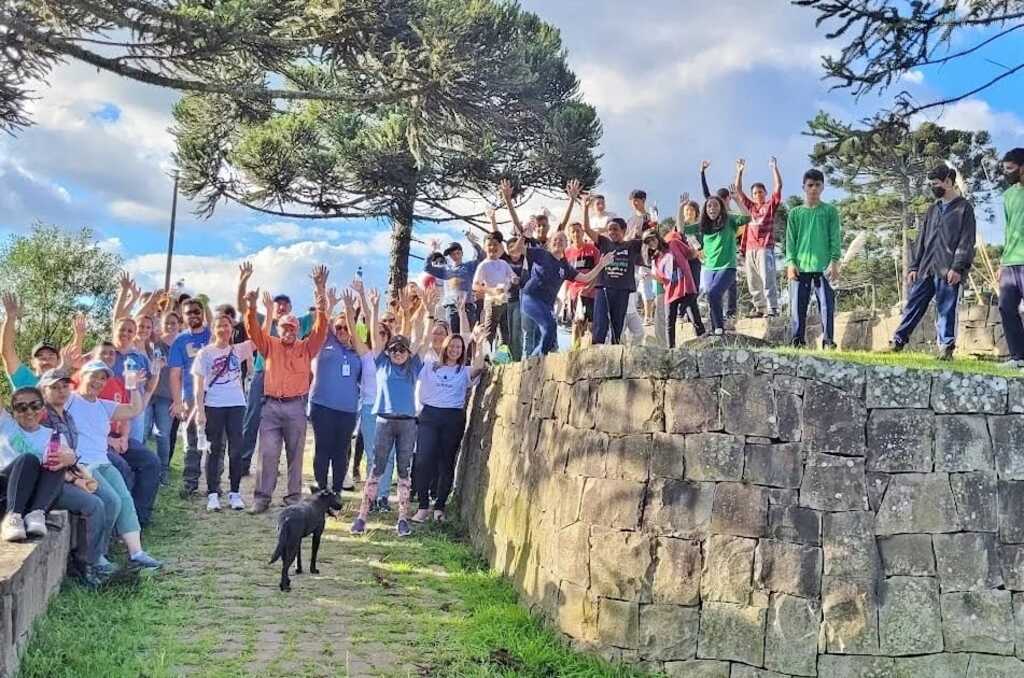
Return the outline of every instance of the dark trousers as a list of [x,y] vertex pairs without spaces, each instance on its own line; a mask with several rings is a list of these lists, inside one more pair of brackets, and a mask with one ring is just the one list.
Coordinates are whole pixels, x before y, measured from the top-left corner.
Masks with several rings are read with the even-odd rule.
[[509,304],[492,304],[485,301],[484,304],[483,323],[487,331],[486,340],[492,347],[496,345],[495,340],[500,332],[501,343],[508,345],[511,341],[510,322],[508,311]]
[[816,298],[822,325],[822,346],[834,346],[834,325],[835,297],[834,292],[826,276],[822,273],[799,273],[797,279],[789,282],[792,343],[797,346],[805,346],[806,317],[812,294]]
[[247,404],[243,424],[243,436],[241,452],[241,458],[243,474],[247,474],[251,468],[251,463],[255,452],[261,417],[264,392],[264,371],[258,371],[253,374],[247,397]]
[[64,471],[49,471],[43,468],[39,459],[33,455],[23,454],[15,458],[10,464],[0,471],[0,495],[6,498],[5,512],[16,513],[23,516],[37,510],[47,511],[60,494],[64,481]]
[[1021,318],[1019,307],[1024,295],[1024,265],[1001,266],[999,300],[999,310],[1010,357],[1015,360],[1024,360],[1024,323]]
[[704,279],[703,286],[707,291],[710,319],[712,330],[724,330],[726,314],[723,310],[723,301],[728,291],[735,283],[736,269],[731,268],[720,270],[704,270],[702,274]]
[[242,462],[241,458],[243,423],[245,408],[241,406],[231,407],[205,407],[206,423],[205,430],[210,446],[206,462],[207,494],[220,493],[225,451],[226,446],[228,454],[230,492],[238,494],[242,475]]
[[418,419],[417,438],[417,447],[413,468],[413,491],[417,498],[419,509],[427,509],[432,485],[436,482],[436,488],[434,509],[443,512],[452,488],[456,462],[465,427],[466,414],[464,409],[437,408],[425,405]]
[[[352,438],[358,419],[358,413],[340,411],[313,403],[310,407],[310,417],[313,429],[315,449],[313,463],[315,479],[319,488],[324,489],[329,487],[334,491],[340,493],[347,472],[349,452],[352,442]],[[328,474],[331,470],[331,485],[328,485]]]
[[120,458],[129,468],[131,472],[131,483],[125,478],[126,484],[130,489],[140,524],[144,527],[149,524],[157,496],[162,469],[162,465],[157,454],[136,441],[129,441],[129,449]]
[[171,459],[172,461],[178,442],[178,437],[181,420],[176,417],[172,417],[171,420],[169,445],[167,465],[169,469]]
[[359,470],[363,459],[365,449],[362,431],[360,430],[357,434],[353,444],[353,457],[352,468],[354,476],[358,476],[360,472]]
[[734,318],[737,316],[738,306],[738,282],[735,273],[731,284],[725,293],[726,317],[730,318]]
[[626,315],[628,310],[629,300],[632,290],[624,289],[599,288],[595,298],[593,332],[593,344],[605,344],[610,329],[612,344],[620,344]]
[[911,335],[924,316],[933,297],[936,303],[936,322],[937,342],[940,347],[955,347],[957,320],[957,305],[961,285],[949,285],[944,276],[934,275],[919,275],[909,293],[900,324],[896,330],[893,339],[894,343],[901,345],[907,344]]
[[[456,305],[444,305],[446,311],[450,328],[452,334],[457,334],[463,332],[459,315],[458,308]],[[476,304],[471,301],[467,301],[465,305],[466,314],[471,327],[463,330],[469,333],[476,324],[479,318],[479,312]]]
[[674,348],[676,344],[676,333],[677,321],[684,313],[688,313],[693,324],[696,336],[701,336],[706,332],[700,316],[696,294],[690,294],[668,303],[668,324],[667,328],[668,336],[668,344],[669,348]]

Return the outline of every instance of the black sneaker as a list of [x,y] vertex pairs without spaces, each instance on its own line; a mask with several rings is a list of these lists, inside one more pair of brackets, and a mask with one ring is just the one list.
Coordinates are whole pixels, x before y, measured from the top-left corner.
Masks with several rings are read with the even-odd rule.
[[936,356],[936,359],[940,361],[952,361],[954,357],[955,345],[948,345],[940,347]]
[[893,340],[889,342],[889,352],[894,353],[898,353],[902,352],[905,348],[906,344]]
[[392,510],[389,502],[388,498],[382,498],[378,500],[378,511],[382,513],[387,513]]
[[186,500],[193,498],[197,493],[197,488],[190,488],[184,485],[179,492],[179,498]]

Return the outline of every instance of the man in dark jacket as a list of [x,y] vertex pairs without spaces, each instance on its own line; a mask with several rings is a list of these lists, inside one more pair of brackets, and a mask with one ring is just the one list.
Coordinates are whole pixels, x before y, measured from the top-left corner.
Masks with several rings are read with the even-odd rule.
[[976,224],[973,206],[959,195],[955,186],[956,173],[954,169],[941,165],[932,170],[928,176],[930,187],[937,200],[928,210],[916,242],[907,277],[912,285],[901,322],[892,339],[892,350],[898,352],[906,346],[912,333],[924,315],[933,296],[936,302],[936,328],[939,351],[937,357],[941,360],[951,360],[954,351],[957,325],[957,307],[961,283],[972,263],[975,251]]

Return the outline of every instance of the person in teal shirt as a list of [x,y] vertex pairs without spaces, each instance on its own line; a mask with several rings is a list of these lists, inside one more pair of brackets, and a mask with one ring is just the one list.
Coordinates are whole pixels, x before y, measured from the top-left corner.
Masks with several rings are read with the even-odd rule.
[[792,346],[805,347],[806,318],[811,295],[816,298],[822,326],[822,348],[835,348],[834,333],[835,295],[832,285],[838,280],[840,272],[841,240],[841,221],[838,209],[833,205],[821,201],[825,177],[819,170],[810,169],[803,176],[804,204],[790,211],[787,224],[785,260],[789,282]]
[[[37,386],[41,374],[62,364],[61,352],[56,343],[45,340],[34,345],[31,351],[29,365],[20,360],[16,348],[16,325],[21,309],[17,298],[13,293],[5,292],[0,299],[5,312],[4,320],[0,329],[0,357],[3,361],[12,389]],[[72,343],[67,348],[67,353],[80,354],[85,329],[84,320],[77,317],[72,325],[74,338]]]
[[736,276],[737,233],[739,226],[746,222],[743,216],[729,214],[726,210],[724,201],[715,195],[705,200],[700,220],[700,231],[704,256],[701,287],[707,291],[709,310],[713,334],[720,335],[724,333],[726,316],[723,307],[724,297],[735,282]]
[[1002,160],[1004,175],[1009,187],[1003,194],[1005,225],[1004,245],[999,272],[999,309],[1010,356],[1009,367],[1024,367],[1024,324],[1021,319],[1019,308],[1024,295],[1024,148],[1019,147],[1008,151]]

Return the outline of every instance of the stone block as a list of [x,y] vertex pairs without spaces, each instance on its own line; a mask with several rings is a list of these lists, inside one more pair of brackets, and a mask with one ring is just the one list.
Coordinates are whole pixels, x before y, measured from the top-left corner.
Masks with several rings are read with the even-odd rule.
[[844,656],[822,655],[818,666],[819,676],[831,678],[895,678],[895,660],[891,658],[863,656]]
[[769,506],[774,506],[778,505],[787,506],[798,504],[798,491],[796,490],[773,488],[769,488],[767,492],[769,500]]
[[939,652],[943,651],[943,642],[938,585],[935,579],[923,577],[892,577],[882,581],[880,595],[879,622],[880,649],[882,654],[893,656],[913,655]]
[[1003,480],[1024,480],[1024,415],[1010,415],[989,417],[988,422],[995,461],[995,465],[999,478]]
[[568,424],[571,408],[572,388],[571,384],[559,382],[557,386],[556,404],[554,413],[554,417],[560,424]]
[[610,439],[606,464],[606,474],[607,478],[641,481],[647,481],[649,465],[652,452],[652,435],[634,434],[619,437],[617,436]]
[[597,410],[601,416],[595,416],[595,425],[597,429],[610,433],[650,433],[664,430],[663,393],[663,382],[647,379],[614,379],[601,382],[597,389]]
[[958,531],[960,526],[947,474],[943,473],[926,474],[897,474],[892,477],[887,491],[877,515],[876,533],[882,535],[908,533],[941,533]]
[[616,379],[622,377],[622,365],[623,345],[594,345],[583,351],[572,351],[568,358],[567,371],[567,379],[572,382],[588,379]]
[[624,529],[637,529],[639,525],[645,485],[634,481],[587,478],[584,488],[582,500],[582,515],[584,520],[596,525]]
[[821,382],[847,393],[856,398],[863,397],[866,378],[866,371],[864,366],[852,363],[810,356],[800,356],[797,376],[817,382]]
[[998,492],[999,522],[999,538],[1002,543],[1024,543],[1024,520],[1020,520],[1024,513],[1024,481],[999,481],[997,486]]
[[821,545],[821,514],[815,510],[794,505],[773,505],[769,496],[769,515],[767,536],[771,538],[784,541],[814,545]]
[[[1013,591],[1024,591],[1024,545],[1015,545],[1000,545],[998,550],[1003,580],[1006,588]],[[1020,645],[1021,649],[1024,650],[1024,645]]]
[[637,649],[639,644],[639,605],[635,602],[629,602],[604,598],[598,598],[598,640],[604,644],[626,649]]
[[977,652],[993,654],[1010,655],[1014,653],[1014,640],[1011,595],[1007,590],[980,591],[948,593],[940,595],[945,652]]
[[789,678],[788,676],[769,670],[756,668],[742,664],[733,664],[731,678]]
[[800,442],[802,438],[803,424],[803,400],[801,396],[792,393],[776,392],[776,405],[780,440],[794,442]]
[[1008,411],[1011,413],[1024,413],[1024,379],[1015,378],[1008,380]]
[[610,436],[606,433],[590,430],[583,430],[570,427],[563,427],[560,432],[560,438],[566,445],[565,451],[568,455],[566,467],[566,473],[570,475],[597,478],[602,478],[606,475],[607,453],[610,442]]
[[665,379],[672,375],[673,361],[673,355],[661,347],[647,346],[625,346],[622,353],[622,379],[644,378]]
[[557,397],[558,383],[554,381],[545,381],[535,398],[533,408],[533,417],[537,419],[550,419],[554,417]]
[[807,383],[803,400],[803,442],[807,443],[808,447],[816,452],[847,456],[863,456],[865,452],[865,425],[867,413],[860,399],[836,388],[812,381]]
[[668,678],[730,678],[730,662],[703,660],[693,660],[678,662],[665,662],[664,667],[664,675]]
[[826,511],[858,511],[867,509],[865,481],[864,459],[808,452],[800,492],[800,505]]
[[692,433],[721,430],[722,426],[719,403],[719,387],[721,382],[720,378],[700,378],[681,381],[668,381],[665,385],[665,408],[666,430],[670,433]]
[[935,417],[935,467],[936,471],[960,472],[993,470],[993,454],[987,421],[982,415],[941,415]]
[[755,555],[754,580],[755,587],[764,590],[789,594],[806,598],[816,598],[820,596],[820,588],[822,569],[822,550],[818,547],[763,539],[758,542]]
[[684,448],[687,479],[698,481],[739,481],[742,477],[744,454],[744,439],[740,436],[712,433],[686,435]]
[[1006,412],[1008,384],[1006,378],[944,371],[933,375],[932,382],[931,401],[932,409],[937,413],[971,413],[1002,414]]
[[647,579],[648,572],[652,564],[651,539],[645,535],[635,532],[627,532],[594,527],[590,536],[590,589],[597,595],[632,601],[649,600],[650,583]]
[[722,396],[721,405],[723,426],[726,432],[741,435],[774,438],[778,435],[778,424],[771,376],[746,374],[722,376],[721,387]]
[[756,368],[758,372],[768,374],[788,376],[795,378],[800,366],[800,359],[798,356],[778,353],[771,351],[758,353]]
[[866,473],[866,491],[869,509],[877,513],[886,490],[890,479],[890,474],[873,472],[875,473]]
[[773,386],[776,393],[783,392],[798,395],[802,395],[805,387],[805,380],[792,376],[784,374],[775,374],[773,377]]
[[685,380],[698,378],[699,374],[696,354],[690,350],[682,348],[674,349],[658,349],[667,354],[667,358],[669,367],[669,378],[676,380]]
[[685,450],[685,437],[677,434],[655,433],[652,440],[652,447],[650,461],[650,470],[649,474],[651,478],[661,478],[684,479],[686,467]]
[[1014,621],[1014,629],[1016,656],[1019,658],[1024,658],[1024,594],[1020,593],[1013,593],[1011,598],[1012,610]]
[[562,582],[559,588],[559,598],[557,616],[559,629],[574,638],[582,640],[591,640],[596,637],[597,627],[597,612],[596,605],[590,600],[586,587],[577,585],[567,582]]
[[933,463],[932,455],[934,432],[934,415],[927,410],[900,409],[896,410],[873,410],[869,416],[867,430],[867,472],[931,472]]
[[700,633],[698,644],[698,657],[704,659],[730,660],[757,666],[763,666],[766,608],[708,601],[701,609]]
[[1018,678],[1024,674],[1024,662],[1012,657],[1006,657],[978,654],[971,655],[967,678]]
[[752,576],[754,563],[756,540],[722,535],[711,535],[705,545],[705,555],[700,583],[701,597],[705,604],[709,601],[748,604],[752,588]]
[[931,535],[905,534],[879,538],[877,542],[885,576],[904,576],[921,577],[934,576],[936,572],[935,559]]
[[693,659],[696,655],[699,624],[699,609],[695,607],[687,607],[663,604],[652,604],[640,606],[640,654],[644,659],[661,661]]
[[652,600],[657,603],[665,603],[677,605],[698,605],[700,601],[700,589],[703,558],[699,542],[673,538],[657,538],[656,543],[656,562],[652,590]]
[[896,678],[965,678],[970,656],[965,654],[957,654],[945,653],[913,657],[899,658],[895,659],[896,671]]
[[743,478],[746,482],[774,487],[796,489],[800,487],[803,469],[803,456],[800,444],[794,443],[771,445],[749,443],[745,444],[745,460]]
[[555,555],[556,570],[562,580],[584,587],[589,585],[589,576],[590,528],[586,523],[578,522],[557,532],[556,541],[557,547]]
[[785,674],[801,676],[816,676],[818,638],[821,619],[821,607],[818,601],[782,594],[772,594],[768,611],[765,644],[765,668]]
[[994,534],[965,532],[965,533],[934,535],[933,541],[937,564],[937,570],[942,592],[985,590],[1002,586],[1003,582],[997,547]]
[[[597,382],[592,382],[588,379],[582,379],[572,384],[571,393],[571,404],[568,423],[574,428],[586,430],[594,428],[594,420],[596,404]],[[573,354],[587,353],[587,351],[578,351]]]
[[931,374],[922,370],[910,370],[901,367],[873,366],[867,368],[866,378],[866,405],[869,409],[882,408],[928,408],[931,384]]
[[740,483],[718,483],[715,492],[712,512],[711,529],[713,533],[750,537],[763,537],[767,528],[767,494],[764,488]]
[[865,577],[872,578],[877,577],[880,571],[880,558],[873,530],[874,516],[871,512],[859,511],[824,514],[823,522],[824,574],[834,576]]
[[664,479],[655,479],[650,482],[647,497],[647,508],[644,514],[644,520],[646,529],[660,535],[672,535],[686,537],[703,536],[710,530],[713,503],[716,484]]
[[997,479],[992,471],[978,471],[974,472],[950,474],[950,484],[960,524],[964,530],[982,532],[996,532],[998,527]]
[[701,351],[697,356],[698,368],[701,377],[712,377],[730,374],[749,374],[755,372],[757,353],[744,349],[710,349]]
[[877,600],[874,580],[848,577],[837,577],[825,576],[823,580],[822,593],[823,630],[827,651],[833,654],[877,654],[879,650]]

